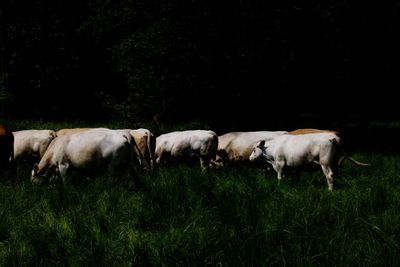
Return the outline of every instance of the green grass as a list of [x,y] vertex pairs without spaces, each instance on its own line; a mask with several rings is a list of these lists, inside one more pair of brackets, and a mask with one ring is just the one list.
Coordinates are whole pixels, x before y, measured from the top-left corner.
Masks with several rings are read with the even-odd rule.
[[[19,165],[17,171],[21,181],[16,187],[7,182],[7,177],[0,177],[0,266],[202,266],[206,265],[239,266],[357,266],[398,265],[400,258],[400,156],[395,155],[360,152],[352,155],[355,159],[373,164],[367,168],[356,167],[349,162],[344,163],[335,182],[335,191],[329,192],[321,170],[303,172],[299,181],[286,177],[278,187],[275,173],[247,167],[213,170],[202,173],[199,166],[167,166],[157,169],[151,174],[144,173],[140,175],[145,187],[138,190],[131,183],[120,181],[114,177],[101,176],[81,183],[53,184],[49,186],[32,186],[29,181],[31,165]],[[17,121],[6,123],[16,130],[27,129],[55,129],[78,127],[97,127],[101,124]],[[188,125],[174,126],[161,126],[160,133],[178,129],[207,128],[198,121]],[[115,122],[107,128],[137,128],[135,124]]]
[[336,191],[329,192],[321,170],[303,173],[297,182],[287,177],[278,187],[275,173],[245,167],[234,169],[216,170],[202,173],[199,167],[176,166],[157,169],[151,174],[140,174],[146,188],[138,190],[123,183],[112,183],[113,177],[97,177],[91,181],[79,184],[65,184],[57,183],[50,186],[34,186],[29,183],[29,169],[19,165],[18,172],[22,182],[15,187],[3,180],[0,184],[0,266],[34,266],[38,265],[77,266],[191,266],[195,265],[252,266],[284,265],[289,266],[347,266],[396,265],[400,260],[400,175],[399,156],[390,156],[358,153],[352,156],[358,159],[372,163],[373,167],[361,168],[345,163],[336,182]]

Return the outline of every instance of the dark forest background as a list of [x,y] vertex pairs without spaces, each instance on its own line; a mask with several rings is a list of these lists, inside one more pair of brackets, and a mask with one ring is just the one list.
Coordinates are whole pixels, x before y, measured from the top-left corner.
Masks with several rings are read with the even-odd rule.
[[315,125],[321,127],[331,127],[343,121],[361,123],[372,120],[393,120],[399,117],[397,90],[400,86],[400,4],[363,2],[362,4],[346,0],[310,1],[303,3],[289,0],[275,1],[218,1],[90,0],[1,0],[0,5],[0,114],[3,118],[18,119],[107,121],[161,122],[172,123],[197,120],[206,122],[214,128],[260,129],[298,127],[309,118],[317,118],[328,123]]

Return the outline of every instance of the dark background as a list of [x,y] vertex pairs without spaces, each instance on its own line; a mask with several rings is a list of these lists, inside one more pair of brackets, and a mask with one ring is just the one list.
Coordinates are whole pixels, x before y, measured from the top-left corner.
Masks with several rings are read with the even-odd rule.
[[288,0],[276,1],[223,1],[83,0],[1,0],[0,5],[0,111],[2,117],[12,119],[107,121],[118,120],[136,122],[177,123],[191,121],[204,121],[217,131],[261,129],[291,129],[305,127],[333,128],[337,129],[349,124],[363,125],[373,121],[388,121],[399,119],[397,90],[400,86],[400,42],[400,5],[395,3],[358,3],[346,0],[297,2]]

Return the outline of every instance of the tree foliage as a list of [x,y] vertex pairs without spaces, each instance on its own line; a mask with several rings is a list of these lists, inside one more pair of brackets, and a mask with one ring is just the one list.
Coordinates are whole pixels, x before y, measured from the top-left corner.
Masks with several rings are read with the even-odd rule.
[[[399,30],[398,6],[373,7],[366,4],[361,7],[348,1],[337,1],[298,3],[290,0],[280,1],[220,1],[88,0],[83,1],[5,0],[0,5],[1,91],[11,105],[4,109],[8,116],[61,119],[94,118],[143,121],[158,117],[164,120],[182,120],[199,119],[231,125],[237,123],[237,117],[253,117],[271,110],[287,110],[275,118],[291,122],[300,114],[306,112],[341,115],[351,113],[372,115],[368,104],[373,100],[394,103],[381,92],[369,97],[363,89],[369,86],[392,89],[400,85],[394,75],[398,72],[399,47],[393,37]],[[349,90],[353,90],[364,98],[349,96]],[[344,111],[336,111],[339,102]]]

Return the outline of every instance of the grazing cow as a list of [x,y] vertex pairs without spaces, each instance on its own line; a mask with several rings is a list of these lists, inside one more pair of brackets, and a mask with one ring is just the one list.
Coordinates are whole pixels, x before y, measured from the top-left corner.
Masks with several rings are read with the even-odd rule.
[[199,158],[202,170],[208,169],[211,160],[215,158],[218,145],[218,137],[215,132],[206,130],[189,130],[187,131],[179,131],[163,134],[156,138],[156,148],[155,152],[156,164],[159,164],[167,159],[184,160],[194,158]]
[[63,181],[70,175],[72,170],[83,173],[98,173],[102,171],[108,171],[114,175],[119,175],[125,173],[130,175],[135,174],[133,167],[134,157],[136,153],[133,137],[125,131],[118,131],[106,129],[94,129],[78,133],[59,136],[52,141],[39,163],[34,165],[31,178],[31,183],[40,183],[46,178],[57,176],[61,177]]
[[254,146],[258,141],[263,140],[267,141],[273,138],[283,134],[287,134],[287,131],[258,131],[254,132],[230,132],[218,137],[218,142],[217,159],[215,162],[218,166],[225,161],[236,162],[248,162]]
[[10,177],[11,175],[11,179],[14,182],[18,181],[17,180],[16,171],[14,163],[14,137],[11,131],[4,126],[0,124],[0,171],[3,172],[9,172]]
[[152,169],[154,166],[155,141],[156,142],[154,135],[147,129],[140,128],[140,129],[129,130],[129,132],[133,137],[143,158],[143,162],[141,165],[146,169],[150,167]]
[[[340,146],[340,139],[336,134],[330,133],[309,133],[311,134],[295,135],[285,135],[279,136],[267,142],[263,141],[258,142],[254,147],[249,159],[252,161],[263,159],[270,163],[277,173],[278,182],[282,179],[284,167],[300,167],[312,162],[318,163],[321,167],[323,172],[326,177],[329,190],[333,190],[333,171],[337,169],[339,159],[341,155]],[[345,157],[357,164],[360,163],[348,157]]]
[[308,128],[304,128],[306,129],[298,129],[288,132],[290,134],[294,135],[298,135],[314,133],[332,133],[338,135],[340,134],[336,131],[330,130],[324,130]]
[[24,130],[20,131],[13,131],[14,139],[14,159],[17,160],[28,160],[26,161],[39,160],[43,156],[47,148],[51,142],[56,136],[56,133],[52,130]]
[[[141,166],[145,169],[152,168],[154,165],[154,160],[155,140],[154,135],[150,131],[146,129],[141,128],[139,129],[118,129],[118,131],[127,132],[135,139],[135,143],[137,146],[138,154],[138,158]],[[75,133],[84,132],[89,130],[98,129],[108,129],[106,128],[68,128],[57,131],[57,136],[70,135]]]

